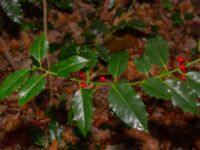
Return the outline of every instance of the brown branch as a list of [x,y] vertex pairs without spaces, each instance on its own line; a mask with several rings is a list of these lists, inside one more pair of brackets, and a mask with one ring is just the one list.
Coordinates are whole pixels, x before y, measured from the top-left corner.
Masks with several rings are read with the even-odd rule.
[[[48,33],[47,35],[48,31],[47,16],[47,1],[45,0],[43,0],[43,26],[44,32],[47,38],[48,38]],[[49,86],[50,94],[50,101],[53,97],[53,86],[52,79],[51,75],[48,75]],[[51,64],[49,58],[49,57],[47,54],[46,60],[47,64],[47,68],[49,68]]]
[[0,39],[0,45],[2,49],[2,52],[4,56],[7,60],[15,72],[17,69],[17,67],[13,61],[11,56],[9,52],[9,49],[6,45],[3,39],[2,38],[1,36]]

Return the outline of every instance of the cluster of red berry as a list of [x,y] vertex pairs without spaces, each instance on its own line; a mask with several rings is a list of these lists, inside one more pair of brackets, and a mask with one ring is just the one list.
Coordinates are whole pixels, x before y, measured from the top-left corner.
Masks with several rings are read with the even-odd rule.
[[180,67],[179,67],[181,71],[183,74],[181,74],[181,78],[184,82],[186,79],[184,73],[188,72],[187,71],[185,64],[185,59],[184,58],[180,56],[179,58],[178,56],[178,60],[180,64]]
[[[81,80],[84,80],[80,83],[81,87],[82,89],[83,87],[83,89],[87,87],[87,85],[85,81],[86,79],[86,74],[83,72],[79,72],[79,76]],[[105,82],[106,81],[106,77],[102,75],[99,77],[99,79],[101,82]]]

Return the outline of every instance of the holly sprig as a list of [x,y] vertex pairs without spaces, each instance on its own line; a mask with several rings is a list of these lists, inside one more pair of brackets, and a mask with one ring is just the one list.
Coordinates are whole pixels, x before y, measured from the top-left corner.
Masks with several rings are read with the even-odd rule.
[[[92,125],[92,111],[93,113],[92,98],[93,94],[99,86],[110,86],[108,97],[108,101],[113,112],[123,121],[129,126],[141,130],[148,131],[147,113],[141,98],[134,89],[135,86],[140,86],[146,95],[148,95],[157,99],[167,100],[171,100],[173,105],[181,108],[185,112],[191,112],[199,116],[199,109],[198,111],[199,104],[197,100],[200,96],[200,72],[187,72],[187,67],[200,62],[200,58],[187,63],[183,57],[179,57],[177,61],[181,64],[179,67],[172,70],[167,70],[167,64],[169,53],[169,48],[166,41],[160,36],[156,36],[148,40],[145,46],[145,51],[142,57],[135,57],[133,62],[138,70],[147,75],[147,78],[139,81],[135,81],[131,82],[127,81],[121,81],[121,76],[127,68],[129,59],[127,51],[112,53],[107,63],[108,72],[104,73],[95,72],[90,76],[89,72],[93,70],[94,64],[90,63],[90,61],[94,61],[94,55],[89,55],[90,51],[88,50],[80,53],[80,55],[73,55],[54,64],[47,69],[42,66],[44,59],[48,52],[49,44],[45,35],[42,34],[36,38],[31,48],[31,54],[36,63],[34,64],[32,68],[19,70],[9,75],[3,82],[0,87],[0,99],[4,100],[15,91],[18,91],[19,100],[18,103],[22,106],[39,94],[43,90],[45,89],[46,78],[48,75],[64,77],[79,84],[80,88],[75,94],[72,103],[73,122],[79,129],[85,137],[86,137]],[[165,69],[166,71],[159,75],[151,77],[148,72],[152,65],[157,65]],[[176,73],[180,73],[182,75],[181,80],[172,76]],[[113,78],[113,81],[108,81],[106,77],[109,73]],[[77,78],[70,74],[74,72],[79,72],[79,77]],[[79,70],[86,69],[86,73],[85,73]],[[155,60],[156,55],[159,59]],[[95,81],[94,82],[94,78],[99,80]],[[93,50],[91,54],[95,54]],[[86,56],[92,56],[92,58]],[[148,64],[147,68],[145,64]]]

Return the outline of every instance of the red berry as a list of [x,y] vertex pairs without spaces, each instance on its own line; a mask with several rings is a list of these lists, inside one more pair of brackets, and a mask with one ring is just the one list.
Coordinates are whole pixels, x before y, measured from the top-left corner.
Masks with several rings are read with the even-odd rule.
[[83,72],[79,72],[79,77],[83,78],[84,76],[85,78],[85,73]]
[[186,69],[186,66],[183,64],[181,64],[180,67],[181,71]]
[[184,63],[185,61],[186,60],[182,57],[178,57],[179,64],[180,63]]
[[185,69],[181,69],[181,72],[186,73],[188,71]]
[[87,87],[87,84],[85,82],[81,82],[81,88],[83,88],[83,89]]
[[181,76],[181,80],[185,81],[186,80],[185,75],[182,74]]
[[103,82],[106,80],[105,76],[100,76],[100,81]]

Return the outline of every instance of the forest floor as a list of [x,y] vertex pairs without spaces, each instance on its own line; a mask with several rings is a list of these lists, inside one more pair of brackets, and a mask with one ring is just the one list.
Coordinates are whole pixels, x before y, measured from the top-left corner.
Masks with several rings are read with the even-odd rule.
[[[68,112],[73,95],[79,88],[77,83],[61,78],[53,78],[53,99],[49,99],[49,89],[44,91],[32,101],[23,106],[17,105],[17,95],[15,94],[3,101],[0,101],[0,150],[38,150],[44,148],[36,145],[46,145],[46,149],[51,150],[62,149],[93,150],[97,149],[118,150],[200,150],[200,119],[192,114],[182,112],[179,108],[173,107],[170,101],[158,100],[144,95],[140,89],[136,89],[142,95],[148,114],[149,132],[148,134],[138,130],[127,128],[125,124],[112,114],[107,101],[108,87],[102,86],[97,89],[93,98],[94,111],[92,128],[90,133],[85,140],[80,134],[76,127],[66,123],[68,120]],[[113,20],[113,16],[118,8],[126,8],[130,1],[128,0],[117,0],[117,4],[114,9],[108,11],[108,5],[106,0],[100,9],[97,9],[94,4],[86,3],[80,0],[74,0],[73,10],[69,13],[58,9],[54,7],[49,7],[48,21],[52,24],[48,31],[48,39],[50,43],[63,43],[66,39],[66,35],[70,32],[72,38],[76,43],[80,44],[84,42],[84,37],[80,35],[89,27],[91,21],[86,15],[95,13],[103,22],[109,26],[116,24],[121,20],[140,19],[155,26],[155,32],[157,32],[165,38],[171,47],[170,52],[169,68],[174,68],[178,67],[177,57],[182,56],[188,61],[200,57],[197,48],[197,42],[200,35],[200,4],[199,0],[171,0],[172,6],[167,9],[162,0],[140,1],[135,3],[133,10]],[[31,67],[32,59],[30,58],[29,49],[37,32],[20,30],[18,26],[9,23],[9,21],[4,24],[4,29],[1,34],[2,39],[0,42],[0,79],[1,81],[11,72],[18,69]],[[107,45],[111,52],[118,51],[118,46],[121,49],[127,49],[130,58],[143,53],[144,49],[144,44],[147,40],[145,36],[141,35],[133,35],[129,33],[124,33],[116,36],[113,43]],[[143,75],[137,71],[131,60],[123,77],[130,80],[142,79]],[[40,10],[38,13],[32,14],[27,11],[28,20],[41,18]],[[59,49],[49,55],[51,63],[55,63],[57,60]],[[52,123],[52,128],[48,126],[53,115],[58,120]],[[200,64],[196,64],[190,69],[200,71]],[[99,69],[106,69],[104,64],[98,64]],[[78,25],[82,20],[86,21],[84,27]],[[156,67],[151,70],[151,74],[156,74]],[[34,7],[29,11],[37,12],[37,5],[34,11]],[[150,29],[145,29],[143,33],[149,33]],[[47,145],[49,138],[55,139]],[[108,75],[107,80],[111,80]],[[101,41],[103,39],[96,39]]]

